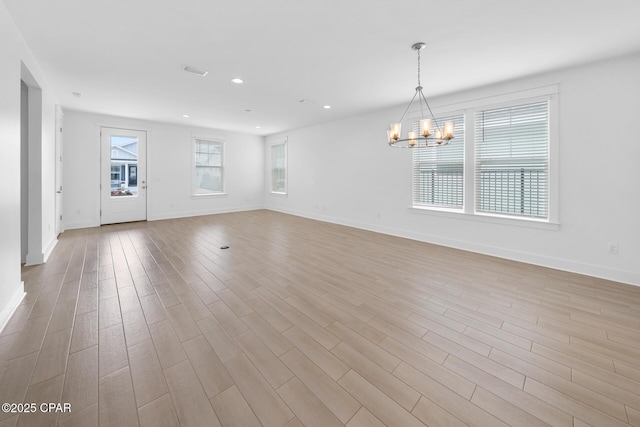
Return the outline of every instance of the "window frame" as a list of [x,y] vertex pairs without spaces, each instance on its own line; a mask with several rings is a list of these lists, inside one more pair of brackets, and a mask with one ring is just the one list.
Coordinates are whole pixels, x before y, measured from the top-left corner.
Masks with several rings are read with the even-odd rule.
[[[285,141],[280,141],[269,144],[269,171],[270,175],[269,180],[269,190],[270,194],[284,196],[288,195],[288,140],[283,140]],[[284,191],[278,191],[274,190],[274,182],[273,180],[274,176],[273,174],[274,168],[273,161],[274,163],[273,152],[274,148],[278,146],[283,146],[284,154]]]
[[[225,169],[226,160],[225,162],[226,151],[225,142],[218,138],[214,138],[203,136],[192,136],[192,148],[191,152],[192,170],[192,197],[198,198],[205,197],[218,197],[216,196],[226,195],[225,189],[226,185],[225,173]],[[198,193],[199,187],[197,181],[197,171],[198,167],[196,160],[196,151],[198,142],[206,142],[212,144],[219,145],[221,148],[221,165],[219,166],[220,170],[221,184],[221,190],[216,192]],[[216,166],[205,166],[208,167],[218,167]]]
[[[558,145],[558,100],[559,88],[557,84],[530,89],[527,89],[499,95],[484,97],[469,101],[456,103],[444,108],[433,109],[436,117],[444,117],[453,115],[462,111],[464,115],[465,130],[464,135],[464,189],[463,210],[423,205],[414,205],[413,200],[413,186],[411,190],[411,204],[408,209],[414,213],[467,219],[485,222],[498,223],[545,229],[559,229],[558,162],[559,149]],[[548,100],[549,139],[548,162],[548,216],[543,219],[482,212],[476,211],[476,196],[475,169],[476,165],[475,146],[475,124],[474,119],[477,112],[520,105],[524,105]],[[414,162],[412,157],[411,163],[412,173],[412,187]]]

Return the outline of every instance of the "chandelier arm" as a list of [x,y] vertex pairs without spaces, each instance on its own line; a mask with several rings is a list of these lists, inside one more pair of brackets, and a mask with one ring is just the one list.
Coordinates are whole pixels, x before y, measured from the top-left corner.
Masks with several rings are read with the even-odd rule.
[[430,106],[429,106],[428,102],[424,96],[424,95],[421,90],[420,93],[420,94],[425,103],[430,114],[435,124],[437,131],[438,129],[441,133],[442,131],[435,116],[432,111]]
[[419,91],[417,87],[415,92],[414,95],[409,103],[406,108],[404,112],[399,121],[399,123],[402,123],[403,120],[414,101]]
[[430,137],[416,137],[415,139],[405,138],[399,139],[392,142],[388,142],[388,145],[393,147],[400,148],[419,148],[440,147],[451,144],[451,140],[443,139],[439,141],[434,139]]
[[[419,88],[420,96],[418,97],[419,99],[420,107],[421,119],[424,118],[424,111],[423,104],[423,100],[424,98],[426,104],[426,100],[422,92],[422,88],[423,87],[419,86],[420,90]],[[427,106],[428,108],[428,103]],[[430,109],[429,110],[430,112]]]

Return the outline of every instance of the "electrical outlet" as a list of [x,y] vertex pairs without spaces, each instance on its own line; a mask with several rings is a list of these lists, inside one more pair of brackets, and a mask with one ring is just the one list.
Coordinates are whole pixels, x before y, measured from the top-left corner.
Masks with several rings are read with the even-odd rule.
[[616,254],[616,256],[619,252],[619,247],[617,243],[609,242],[608,245],[608,253],[611,254]]

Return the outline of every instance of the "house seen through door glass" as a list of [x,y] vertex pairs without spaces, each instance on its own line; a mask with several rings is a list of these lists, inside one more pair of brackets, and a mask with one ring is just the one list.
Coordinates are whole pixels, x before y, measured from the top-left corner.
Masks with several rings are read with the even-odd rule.
[[110,150],[111,154],[110,163],[110,189],[111,197],[134,197],[138,195],[138,138],[130,136],[122,136],[110,135]]

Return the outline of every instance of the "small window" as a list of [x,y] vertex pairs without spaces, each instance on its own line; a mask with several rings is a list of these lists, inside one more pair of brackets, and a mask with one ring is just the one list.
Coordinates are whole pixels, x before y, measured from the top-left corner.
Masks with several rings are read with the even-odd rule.
[[271,192],[273,193],[286,194],[287,190],[287,172],[286,143],[279,144],[271,145]]
[[223,193],[224,189],[223,168],[223,142],[194,139],[195,156],[194,179],[195,195],[217,194]]

